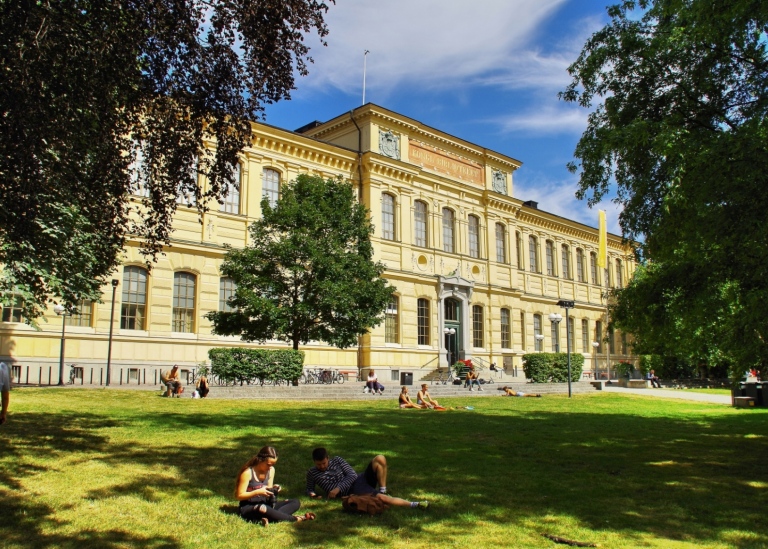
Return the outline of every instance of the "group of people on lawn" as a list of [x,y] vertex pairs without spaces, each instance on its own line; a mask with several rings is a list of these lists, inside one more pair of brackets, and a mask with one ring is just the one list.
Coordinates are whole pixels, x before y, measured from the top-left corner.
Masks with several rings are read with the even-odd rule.
[[[426,509],[430,504],[426,501],[410,501],[387,494],[387,484],[388,466],[385,456],[377,455],[370,462],[363,473],[359,474],[342,458],[338,456],[331,457],[325,448],[315,448],[312,453],[313,466],[306,472],[306,495],[313,499],[323,497],[317,491],[322,491],[328,499],[336,499],[351,495],[376,497],[388,505]],[[235,491],[235,496],[239,503],[240,516],[246,520],[267,526],[271,522],[287,521],[296,523],[315,519],[316,515],[310,512],[296,515],[300,505],[298,498],[278,501],[277,497],[281,490],[281,486],[275,483],[275,466],[279,458],[274,447],[264,446],[258,453],[242,466],[237,476]]]

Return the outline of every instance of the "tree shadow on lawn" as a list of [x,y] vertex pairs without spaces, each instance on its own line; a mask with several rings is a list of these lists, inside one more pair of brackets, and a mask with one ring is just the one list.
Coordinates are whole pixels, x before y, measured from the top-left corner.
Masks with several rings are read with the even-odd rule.
[[[158,492],[183,493],[184,498],[220,497],[231,502],[235,476],[240,466],[265,443],[278,447],[277,481],[287,488],[286,497],[297,497],[304,492],[304,473],[311,464],[310,450],[319,445],[348,460],[360,472],[375,453],[387,454],[390,465],[389,489],[402,498],[433,499],[433,507],[425,513],[396,508],[377,518],[343,515],[337,502],[302,501],[322,519],[295,529],[295,537],[306,545],[342,545],[365,540],[371,525],[390,531],[406,529],[411,539],[430,538],[423,525],[440,522],[442,544],[470,532],[463,516],[504,525],[538,522],[547,515],[572,517],[579,528],[622,536],[626,541],[648,534],[664,539],[727,543],[734,547],[759,547],[756,540],[768,536],[761,512],[768,503],[768,481],[762,461],[768,450],[768,431],[765,414],[731,415],[693,419],[622,414],[558,413],[530,406],[526,409],[494,409],[488,413],[461,411],[446,414],[378,408],[335,408],[313,404],[278,409],[247,407],[235,413],[170,413],[134,416],[129,422],[157,436],[151,443],[115,442],[93,430],[115,426],[109,419],[71,414],[25,414],[13,416],[18,426],[33,437],[22,449],[33,459],[50,459],[73,451],[95,454],[109,465],[140,464],[153,473],[138,480],[90,492],[83,497],[100,498],[126,493],[153,502]],[[757,539],[721,537],[732,530],[756,533]],[[38,471],[21,466],[9,473],[22,478]],[[553,522],[549,532],[573,538]],[[221,432],[218,439],[202,446],[194,443]],[[3,484],[13,486],[12,478],[3,478]],[[184,476],[169,474],[178,468]]]

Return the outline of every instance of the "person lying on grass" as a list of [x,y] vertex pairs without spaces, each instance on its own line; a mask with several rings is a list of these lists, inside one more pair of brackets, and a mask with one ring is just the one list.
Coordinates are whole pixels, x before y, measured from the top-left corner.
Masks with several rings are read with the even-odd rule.
[[399,408],[425,408],[425,406],[418,405],[413,403],[410,398],[407,387],[406,386],[402,386],[401,392],[399,396]]
[[423,407],[438,410],[446,410],[436,400],[432,399],[429,394],[428,389],[426,384],[422,384],[421,389],[417,394],[417,404]]
[[276,451],[272,446],[265,446],[254,456],[242,466],[238,474],[235,491],[235,496],[239,503],[239,509],[241,517],[252,522],[260,522],[264,527],[268,525],[270,521],[275,522],[283,521],[296,522],[315,519],[314,513],[307,513],[302,516],[292,515],[300,508],[300,503],[297,499],[286,500],[278,502],[276,496],[280,489],[279,485],[274,484],[275,470],[274,466],[278,459]]
[[536,393],[526,393],[519,391],[515,391],[511,389],[505,386],[500,389],[506,393],[500,396],[524,397],[534,397],[539,398],[543,395]]
[[364,473],[358,475],[352,467],[342,458],[337,456],[330,458],[326,448],[315,448],[311,454],[315,465],[306,472],[306,494],[313,498],[319,497],[316,491],[316,487],[321,488],[330,499],[351,495],[369,495],[377,497],[389,505],[425,509],[430,505],[427,501],[409,501],[387,495],[386,486],[388,469],[385,456],[377,454],[368,465]]

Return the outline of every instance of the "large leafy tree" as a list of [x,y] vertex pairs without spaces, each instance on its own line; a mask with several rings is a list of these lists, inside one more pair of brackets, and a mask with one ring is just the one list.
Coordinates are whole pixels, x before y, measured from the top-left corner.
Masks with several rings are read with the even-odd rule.
[[356,201],[352,185],[339,179],[326,180],[317,176],[300,175],[295,181],[281,188],[281,197],[273,208],[265,198],[262,202],[263,217],[250,227],[251,243],[246,248],[229,250],[221,267],[221,273],[235,280],[236,290],[229,304],[233,310],[208,313],[216,334],[237,335],[246,341],[284,340],[291,343],[294,349],[310,341],[322,341],[341,348],[349,347],[371,328],[379,324],[393,289],[382,276],[383,266],[373,260],[373,249],[370,239],[373,229],[367,208]]
[[625,206],[619,221],[626,236],[640,239],[639,254],[649,264],[618,297],[614,322],[633,332],[646,349],[659,349],[671,343],[690,358],[706,360],[718,355],[742,363],[768,360],[768,319],[764,305],[768,300],[768,41],[768,3],[758,0],[626,0],[608,9],[612,21],[589,39],[577,61],[568,69],[574,80],[560,96],[588,108],[595,107],[574,154],[578,160],[569,167],[580,174],[579,196],[593,204],[602,199],[615,183],[616,199]]
[[[171,221],[179,194],[202,210],[226,194],[238,153],[251,137],[250,121],[259,118],[265,104],[287,97],[294,86],[294,70],[305,75],[310,60],[303,36],[314,31],[322,38],[328,33],[323,18],[328,8],[322,0],[0,0],[0,240],[0,292],[5,296],[14,289],[24,296],[24,316],[30,320],[40,315],[51,297],[69,304],[82,297],[98,297],[98,289],[116,266],[127,235],[138,238],[149,261],[170,241]],[[197,171],[206,175],[209,184],[205,194],[197,187]],[[141,205],[129,197],[140,190],[145,196]]]

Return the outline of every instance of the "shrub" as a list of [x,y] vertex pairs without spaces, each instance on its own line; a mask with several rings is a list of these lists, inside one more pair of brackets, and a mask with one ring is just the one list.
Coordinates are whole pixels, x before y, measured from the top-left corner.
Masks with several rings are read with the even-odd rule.
[[[567,369],[568,357],[567,353],[533,353],[524,355],[523,360],[523,367],[526,378],[535,383],[568,382]],[[584,363],[584,356],[578,352],[571,354],[571,382],[580,380]]]
[[304,352],[294,350],[254,349],[240,348],[215,348],[208,351],[211,364],[211,373],[228,382],[239,382],[242,386],[243,382],[251,382],[257,379],[264,381],[285,380],[291,382],[296,382],[303,372]]

